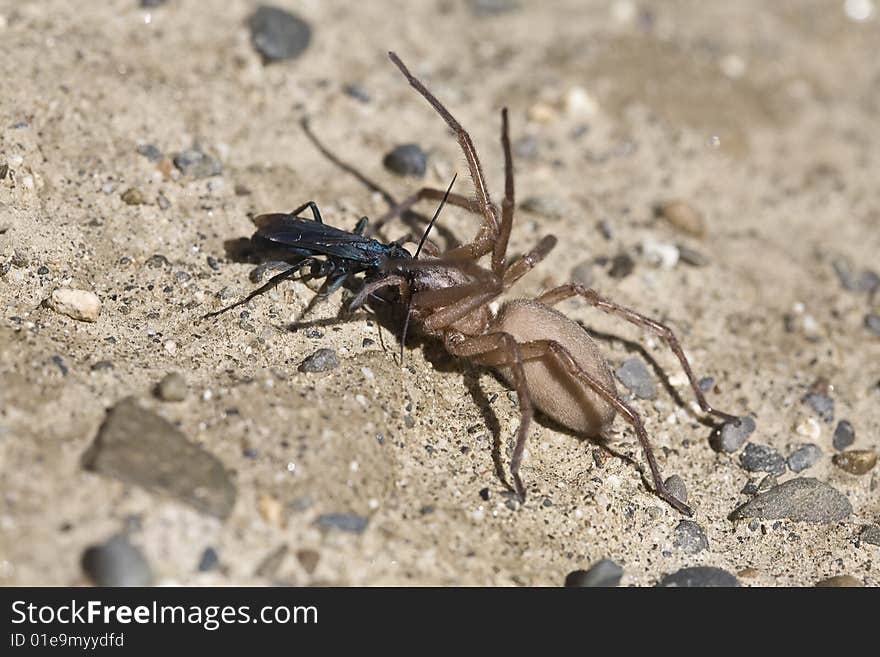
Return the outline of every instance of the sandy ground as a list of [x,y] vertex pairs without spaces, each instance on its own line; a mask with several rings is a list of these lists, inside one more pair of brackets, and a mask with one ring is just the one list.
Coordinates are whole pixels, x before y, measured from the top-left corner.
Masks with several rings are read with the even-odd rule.
[[[878,547],[857,539],[863,526],[880,521],[879,468],[857,477],[832,464],[832,434],[839,418],[855,426],[857,449],[880,448],[880,340],[863,323],[872,299],[842,287],[831,262],[847,260],[856,272],[880,263],[880,60],[880,20],[848,18],[843,2],[522,2],[508,11],[485,14],[458,0],[413,3],[283,2],[313,26],[312,43],[298,59],[264,66],[250,42],[246,19],[256,5],[240,0],[169,3],[148,11],[133,0],[4,2],[0,1],[0,160],[9,170],[0,184],[0,584],[76,585],[88,582],[79,561],[85,548],[124,531],[150,562],[158,584],[560,585],[567,573],[608,557],[624,567],[623,585],[651,585],[682,566],[711,565],[739,574],[743,585],[804,585],[845,573],[872,587],[880,582]],[[305,116],[326,146],[401,199],[423,184],[445,186],[454,170],[467,177],[455,140],[384,56],[394,48],[472,131],[496,200],[503,190],[498,108],[510,107],[519,199],[549,198],[558,212],[518,211],[510,249],[521,254],[549,231],[561,238],[552,256],[511,291],[523,297],[569,280],[576,265],[589,261],[596,289],[675,327],[699,375],[716,378],[709,401],[730,413],[754,415],[758,430],[749,438],[786,456],[801,442],[815,442],[824,456],[804,474],[828,483],[848,497],[854,512],[842,522],[730,521],[729,512],[749,498],[740,490],[763,475],[744,471],[738,456],[713,452],[678,364],[661,342],[572,300],[560,309],[594,329],[612,367],[640,354],[631,343],[639,341],[680,400],[660,385],[656,401],[633,399],[656,445],[663,474],[682,476],[710,547],[692,555],[673,544],[680,515],[653,496],[640,477],[642,459],[632,431],[618,418],[609,446],[626,461],[541,419],[534,425],[523,472],[531,493],[524,507],[512,503],[492,461],[494,449],[504,462],[519,413],[505,386],[491,372],[451,358],[436,343],[412,340],[403,369],[395,361],[398,328],[362,312],[338,321],[343,292],[318,307],[296,331],[289,326],[315,294],[303,283],[287,283],[250,304],[244,322],[235,312],[204,323],[199,317],[253,288],[247,262],[235,262],[223,244],[251,235],[249,216],[317,200],[327,222],[346,228],[388,209],[385,201],[320,154],[298,125]],[[168,420],[225,466],[238,494],[230,515],[222,521],[175,498],[84,469],[81,463],[110,407],[128,395]],[[148,143],[169,157],[196,144],[222,162],[222,174],[198,180],[137,152]],[[61,287],[95,291],[104,305],[96,323],[77,321],[42,305]],[[430,153],[425,180],[396,176],[381,166],[385,152],[412,141]],[[688,235],[654,214],[655,203],[681,197],[703,214],[705,236]],[[704,266],[651,264],[644,242],[693,248],[708,259]],[[831,383],[835,421],[823,423],[800,399],[822,377]],[[183,373],[189,390],[181,403],[156,400],[152,387],[171,370]],[[341,365],[323,374],[297,372],[301,360],[321,347],[336,349]],[[464,241],[473,233],[473,218],[449,208],[438,236]],[[328,513],[354,514],[369,521],[360,532],[323,528],[315,519]],[[637,263],[631,275],[614,279],[603,262],[625,251]],[[195,567],[207,546],[217,551],[221,567],[202,573]],[[140,191],[146,203],[131,206],[120,197],[130,187]],[[356,83],[370,96],[364,103],[343,90]],[[398,221],[384,231],[390,239],[406,231]],[[575,87],[591,100],[565,103]],[[265,567],[281,545],[289,552]]]

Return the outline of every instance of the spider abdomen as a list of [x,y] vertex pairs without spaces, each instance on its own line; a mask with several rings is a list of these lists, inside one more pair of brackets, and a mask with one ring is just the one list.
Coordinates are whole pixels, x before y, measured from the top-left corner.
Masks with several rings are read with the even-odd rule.
[[[561,313],[543,304],[529,300],[521,299],[509,302],[502,306],[488,333],[503,332],[512,335],[521,346],[523,357],[523,367],[531,398],[535,407],[554,420],[577,433],[590,437],[600,437],[613,421],[616,411],[605,399],[570,374],[565,364],[565,355],[560,359],[555,356],[549,343],[556,343],[582,371],[616,394],[615,385],[610,371],[598,347],[582,327]],[[496,367],[507,382],[513,385],[513,376],[509,367]]]

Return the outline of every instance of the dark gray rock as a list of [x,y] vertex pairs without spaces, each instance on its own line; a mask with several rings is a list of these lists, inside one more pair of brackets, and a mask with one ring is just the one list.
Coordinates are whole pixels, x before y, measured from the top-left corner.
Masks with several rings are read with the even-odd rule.
[[134,546],[123,536],[116,536],[102,544],[89,547],[84,553],[82,559],[82,567],[96,586],[120,587],[149,586],[153,584],[153,575],[149,564],[139,549]]
[[92,445],[83,457],[83,467],[113,478],[173,497],[205,513],[223,519],[229,515],[235,503],[236,489],[222,463],[214,456],[201,447],[189,442],[182,433],[164,418],[139,406],[133,399],[126,399],[119,402],[109,411]]
[[250,17],[248,21],[253,47],[262,57],[265,63],[295,58],[301,55],[310,44],[312,33],[310,25],[298,16],[277,7],[261,6]]
[[325,348],[320,348],[301,362],[298,368],[299,372],[310,373],[315,373],[329,371],[335,369],[340,364],[336,353],[333,349]]
[[696,554],[709,548],[708,539],[702,527],[694,521],[686,520],[681,520],[674,531],[673,545],[687,554]]
[[735,422],[726,422],[712,432],[709,442],[712,448],[719,452],[732,453],[738,450],[755,430],[756,424],[753,418],[749,416],[743,416],[739,418],[739,425]]
[[819,446],[812,443],[808,443],[800,446],[793,452],[789,456],[787,460],[788,467],[794,472],[800,472],[816,464],[823,456],[823,452]]
[[825,423],[832,423],[834,416],[834,400],[825,394],[810,392],[803,398],[803,402],[812,408]]
[[566,576],[565,583],[565,587],[614,587],[618,586],[624,572],[622,567],[613,561],[608,559],[603,559],[591,566],[589,570],[577,570],[570,573]]
[[843,258],[838,258],[832,264],[835,271],[842,286],[848,291],[856,293],[863,293],[872,294],[876,289],[880,288],[880,275],[873,271],[868,269],[864,269],[857,271],[849,261]]
[[837,425],[832,438],[832,444],[835,450],[840,451],[844,451],[854,443],[855,439],[855,433],[852,424],[846,420],[841,420]]
[[636,396],[641,399],[655,399],[657,395],[657,391],[655,383],[651,375],[641,359],[637,358],[632,358],[623,362],[615,373],[620,382]]
[[818,523],[833,523],[847,518],[852,512],[852,507],[846,496],[829,485],[813,478],[798,478],[787,481],[759,494],[751,500],[734,510],[729,517],[733,520],[748,518],[781,519]]
[[137,153],[154,162],[161,160],[163,155],[159,148],[152,144],[141,144],[137,146]]
[[371,98],[369,94],[365,88],[358,84],[352,83],[353,84],[348,84],[343,87],[343,92],[352,98],[366,104],[370,102]]
[[368,518],[354,514],[344,513],[329,513],[320,515],[315,521],[315,524],[322,529],[335,529],[348,532],[356,533],[360,533],[364,531],[368,524]]
[[216,159],[197,148],[192,148],[181,152],[174,156],[173,161],[174,165],[184,174],[197,179],[217,176],[222,173],[222,164]]
[[590,287],[594,280],[594,274],[593,272],[594,264],[592,260],[585,260],[575,266],[571,271],[570,278],[573,282],[580,284],[586,287]]
[[709,257],[694,249],[682,244],[678,244],[677,246],[679,250],[679,259],[683,262],[694,267],[702,267],[708,265],[711,261]]
[[688,497],[687,489],[684,481],[678,474],[673,474],[666,479],[664,483],[668,492],[683,503],[687,503]]
[[202,554],[198,566],[198,572],[207,572],[216,569],[219,564],[219,557],[216,551],[213,547],[207,547]]
[[871,545],[880,546],[880,525],[873,524],[863,526],[860,532],[859,537],[860,540]]
[[722,569],[713,567],[688,567],[667,575],[658,583],[657,587],[739,587],[740,583],[734,575]]
[[768,446],[754,443],[749,443],[743,452],[740,456],[740,461],[743,468],[750,472],[766,472],[776,474],[782,474],[786,468],[786,462],[782,455],[772,448]]
[[423,177],[426,171],[427,165],[427,154],[416,144],[404,144],[396,147],[387,153],[383,159],[383,163],[386,168],[396,174],[418,177]]
[[608,274],[611,278],[622,279],[628,276],[634,271],[635,265],[634,259],[628,253],[620,253],[612,259],[610,268]]

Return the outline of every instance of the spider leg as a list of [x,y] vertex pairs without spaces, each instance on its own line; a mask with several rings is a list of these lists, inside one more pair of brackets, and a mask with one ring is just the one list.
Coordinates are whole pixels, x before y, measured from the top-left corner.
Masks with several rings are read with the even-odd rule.
[[708,403],[694,375],[688,360],[683,351],[677,338],[674,333],[668,326],[601,296],[594,290],[578,284],[566,284],[548,291],[536,299],[540,303],[551,306],[574,296],[579,296],[583,298],[591,305],[609,314],[618,316],[631,323],[649,330],[664,340],[677,358],[685,372],[701,409],[706,413],[713,415],[727,422],[740,422],[737,417],[715,409]]

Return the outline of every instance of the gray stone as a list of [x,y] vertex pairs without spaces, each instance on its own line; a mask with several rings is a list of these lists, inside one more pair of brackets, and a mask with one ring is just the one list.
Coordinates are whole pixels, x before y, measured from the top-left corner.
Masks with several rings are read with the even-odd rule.
[[780,484],[765,492],[758,495],[732,512],[729,517],[733,520],[748,518],[785,519],[796,521],[819,523],[833,523],[847,518],[852,512],[852,507],[846,496],[829,485],[813,478],[796,478]]
[[674,531],[673,545],[687,554],[696,554],[709,548],[708,539],[702,527],[694,521],[686,520],[681,520]]
[[85,468],[113,478],[173,497],[205,513],[223,519],[229,515],[235,503],[236,489],[221,461],[201,447],[188,441],[182,433],[164,418],[139,406],[133,399],[124,399],[111,408],[92,445],[84,455],[82,464]]
[[610,268],[608,274],[611,278],[622,279],[630,275],[634,270],[635,266],[635,262],[629,254],[625,253],[620,253],[612,259]]
[[219,557],[216,551],[213,547],[207,547],[202,554],[198,566],[198,572],[207,572],[216,569],[219,564]]
[[766,472],[776,474],[782,474],[786,468],[786,462],[782,455],[772,448],[768,446],[755,443],[749,443],[740,457],[740,461],[743,468],[750,472]]
[[427,165],[427,156],[418,144],[404,144],[396,147],[386,154],[382,162],[386,168],[396,174],[418,177],[423,177],[426,171]]
[[876,336],[880,336],[880,314],[874,313],[867,313],[864,319],[864,324],[867,329]]
[[325,348],[320,348],[301,362],[298,368],[299,372],[310,373],[315,373],[329,371],[338,367],[339,363],[337,355],[333,349]]
[[174,165],[184,174],[196,179],[217,176],[222,173],[222,164],[216,159],[196,148],[192,148],[181,152],[174,156],[173,161]]
[[657,395],[656,385],[651,375],[640,358],[632,358],[623,362],[615,373],[620,382],[636,396],[641,399],[655,399]]
[[843,574],[831,577],[828,578],[815,583],[814,587],[833,587],[837,588],[844,587],[863,587],[864,585],[862,581],[850,575]]
[[83,554],[82,567],[96,586],[119,587],[150,586],[153,582],[153,575],[149,564],[143,554],[123,536],[116,536],[102,544],[89,547]]
[[258,565],[254,573],[257,577],[270,578],[274,577],[280,569],[288,553],[289,548],[287,544],[283,544],[268,554]]
[[368,524],[368,518],[363,517],[355,514],[343,513],[330,513],[321,515],[315,520],[315,524],[322,529],[335,529],[348,532],[356,533],[360,533],[364,531]]
[[618,586],[624,572],[622,567],[613,561],[608,559],[603,559],[591,566],[589,570],[577,570],[570,573],[566,576],[565,583],[565,587],[614,587]]
[[137,146],[137,153],[147,158],[148,160],[156,162],[162,159],[163,155],[159,148],[152,144],[141,144]]
[[594,280],[594,276],[593,269],[594,265],[591,260],[584,260],[573,268],[570,275],[570,279],[574,282],[582,285],[586,287],[590,287]]
[[835,450],[842,451],[851,446],[855,440],[855,433],[852,424],[846,420],[841,420],[837,425],[832,438],[832,444]]
[[859,537],[861,541],[877,546],[880,546],[880,525],[873,524],[863,526],[860,532]]
[[787,462],[789,468],[794,472],[800,472],[816,464],[821,459],[823,453],[820,447],[812,443],[808,443],[802,445],[789,455]]
[[803,402],[812,408],[824,422],[829,423],[833,421],[834,415],[834,400],[828,396],[820,393],[810,392],[803,398]]
[[719,568],[711,567],[688,567],[667,575],[658,583],[657,587],[740,587],[739,582],[735,576],[728,572]]
[[308,23],[294,14],[276,7],[266,6],[261,6],[249,17],[248,22],[253,46],[266,63],[276,61],[295,58],[302,54],[310,44],[312,30]]
[[687,489],[684,481],[678,474],[673,474],[666,479],[664,483],[668,492],[681,502],[687,503],[688,497]]

